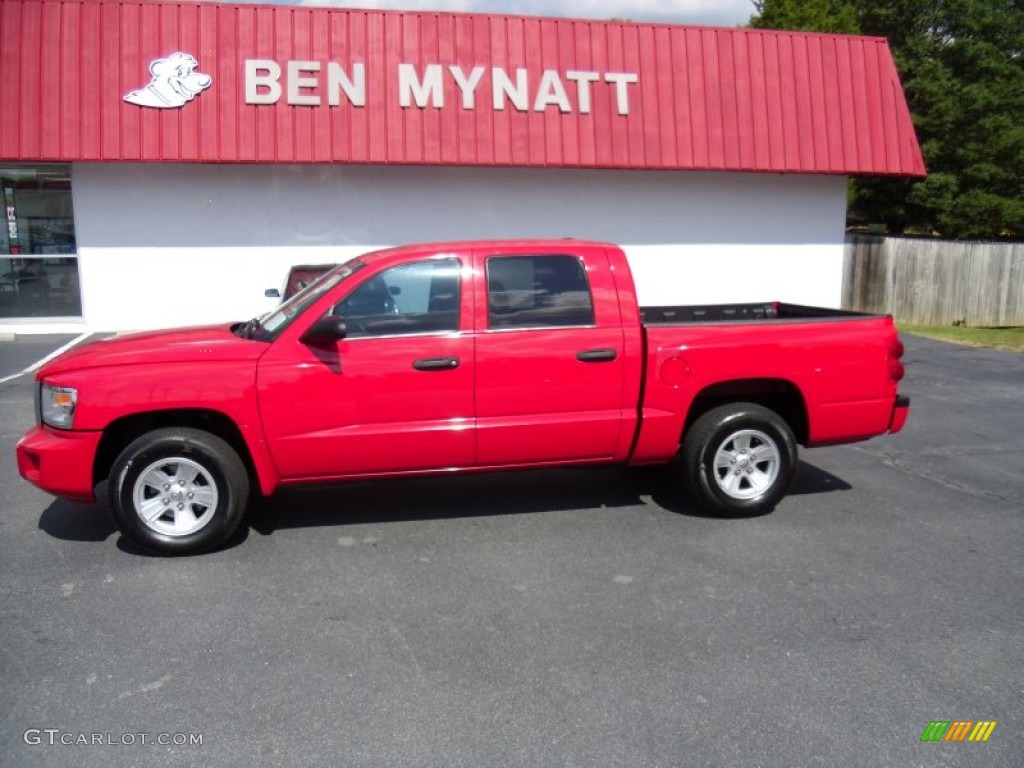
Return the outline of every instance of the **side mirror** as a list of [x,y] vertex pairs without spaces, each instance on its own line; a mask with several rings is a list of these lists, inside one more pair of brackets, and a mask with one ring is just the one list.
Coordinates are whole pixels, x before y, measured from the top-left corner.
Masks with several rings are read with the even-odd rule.
[[270,288],[265,290],[264,295],[267,298],[280,298],[281,295],[279,290],[276,288]]
[[303,344],[312,345],[331,343],[344,339],[347,333],[347,328],[343,318],[329,313],[315,322],[302,336],[300,340]]

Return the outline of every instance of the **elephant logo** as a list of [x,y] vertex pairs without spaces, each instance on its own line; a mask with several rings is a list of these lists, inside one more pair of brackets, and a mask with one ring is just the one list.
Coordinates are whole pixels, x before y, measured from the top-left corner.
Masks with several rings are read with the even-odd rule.
[[177,52],[167,57],[153,61],[149,68],[152,78],[147,86],[131,92],[124,96],[125,101],[139,106],[161,108],[177,108],[185,105],[212,84],[212,77],[196,71],[199,63],[191,54]]

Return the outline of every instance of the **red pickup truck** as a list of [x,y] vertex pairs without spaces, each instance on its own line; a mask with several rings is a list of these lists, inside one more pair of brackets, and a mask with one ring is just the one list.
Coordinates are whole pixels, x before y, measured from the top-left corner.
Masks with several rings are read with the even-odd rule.
[[624,252],[613,245],[567,240],[442,243],[381,250],[339,265],[267,315],[244,323],[135,334],[95,342],[70,350],[37,373],[37,421],[16,447],[19,469],[24,478],[56,496],[93,502],[97,485],[106,478],[110,509],[122,534],[150,549],[178,553],[202,551],[220,545],[240,524],[252,490],[270,495],[281,485],[397,475],[619,462],[641,465],[674,463],[700,505],[725,515],[769,510],[783,497],[797,467],[796,447],[854,442],[903,428],[910,402],[898,394],[903,349],[890,318],[779,303],[641,308]]

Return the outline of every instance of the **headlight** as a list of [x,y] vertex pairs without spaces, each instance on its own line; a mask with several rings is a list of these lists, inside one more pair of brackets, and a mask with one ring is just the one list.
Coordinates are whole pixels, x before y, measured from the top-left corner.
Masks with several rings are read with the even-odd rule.
[[44,382],[40,388],[40,416],[43,423],[55,428],[66,429],[71,429],[73,425],[73,418],[77,400],[77,390],[69,387],[57,387]]

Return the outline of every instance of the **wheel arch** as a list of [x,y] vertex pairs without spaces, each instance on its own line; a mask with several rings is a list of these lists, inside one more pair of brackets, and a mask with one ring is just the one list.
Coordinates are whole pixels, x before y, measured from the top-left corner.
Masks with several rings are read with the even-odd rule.
[[719,406],[737,402],[751,402],[774,411],[787,423],[797,443],[806,446],[809,433],[809,421],[806,400],[800,389],[789,380],[774,378],[751,378],[718,382],[707,386],[694,397],[689,408],[680,437],[681,442],[693,425],[702,415]]
[[221,438],[235,450],[241,460],[252,483],[260,484],[260,477],[247,441],[236,423],[224,413],[210,409],[193,408],[159,410],[127,415],[115,420],[104,429],[96,454],[93,469],[93,487],[108,477],[117,458],[132,441],[148,432],[163,428],[185,427],[203,430]]

